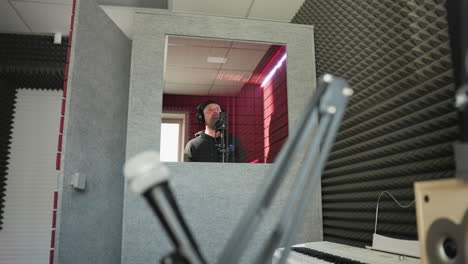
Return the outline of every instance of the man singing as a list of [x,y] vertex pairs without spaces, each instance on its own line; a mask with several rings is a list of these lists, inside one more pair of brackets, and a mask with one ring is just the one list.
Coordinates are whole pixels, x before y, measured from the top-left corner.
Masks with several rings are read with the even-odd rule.
[[240,139],[230,134],[224,136],[224,145],[222,141],[223,125],[227,125],[226,120],[220,120],[220,114],[222,111],[220,104],[215,101],[211,100],[204,102],[197,107],[196,119],[201,123],[205,125],[205,130],[200,131],[195,134],[196,137],[190,140],[185,147],[184,156],[184,161],[193,162],[223,162],[223,152],[224,154],[224,162],[247,162],[247,159],[241,144]]

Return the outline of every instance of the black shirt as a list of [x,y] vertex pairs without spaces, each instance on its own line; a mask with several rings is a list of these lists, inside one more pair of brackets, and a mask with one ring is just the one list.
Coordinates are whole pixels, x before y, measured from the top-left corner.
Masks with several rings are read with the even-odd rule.
[[[219,148],[221,141],[221,137],[215,138],[208,135],[203,131],[199,131],[201,132],[195,133],[196,137],[190,140],[185,147],[184,156],[184,161],[193,162],[222,162],[222,154]],[[225,139],[226,144],[227,156],[226,162],[248,162],[241,143],[239,138],[230,134]]]

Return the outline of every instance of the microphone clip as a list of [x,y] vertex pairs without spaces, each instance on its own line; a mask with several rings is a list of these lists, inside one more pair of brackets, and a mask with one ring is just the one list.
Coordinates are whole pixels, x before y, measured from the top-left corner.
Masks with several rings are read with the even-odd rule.
[[216,131],[223,131],[227,129],[227,122],[224,121],[226,120],[220,120],[222,119],[218,120],[215,124]]

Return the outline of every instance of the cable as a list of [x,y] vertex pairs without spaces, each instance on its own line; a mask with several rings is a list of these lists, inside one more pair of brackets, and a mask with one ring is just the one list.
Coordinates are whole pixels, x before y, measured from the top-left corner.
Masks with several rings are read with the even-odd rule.
[[383,194],[387,194],[402,208],[407,208],[411,206],[415,203],[415,200],[414,200],[410,203],[407,205],[402,205],[391,193],[387,191],[384,191],[380,193],[377,203],[375,219],[375,227],[374,231],[375,235],[377,232],[377,223],[378,219],[379,203],[381,198]]

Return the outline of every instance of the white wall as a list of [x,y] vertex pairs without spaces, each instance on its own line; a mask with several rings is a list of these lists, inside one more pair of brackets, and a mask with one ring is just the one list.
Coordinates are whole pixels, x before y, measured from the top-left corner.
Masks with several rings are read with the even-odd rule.
[[55,169],[59,123],[60,104],[62,95],[62,91],[54,91],[23,89],[19,89],[16,96],[10,152],[6,184],[6,196],[2,229],[0,233],[0,264],[34,264],[49,263],[49,253],[51,245],[52,217],[54,193],[57,189],[58,183],[57,171]]

